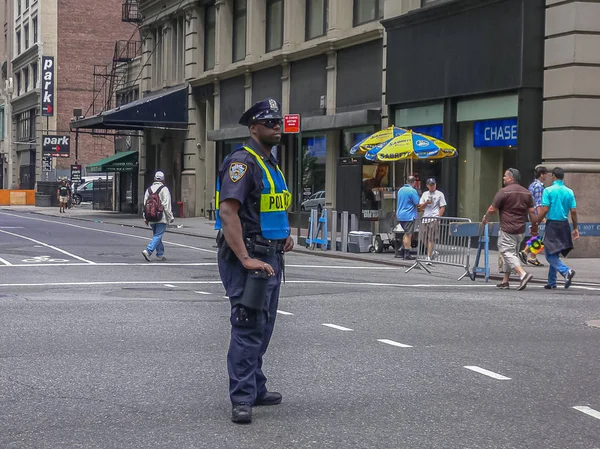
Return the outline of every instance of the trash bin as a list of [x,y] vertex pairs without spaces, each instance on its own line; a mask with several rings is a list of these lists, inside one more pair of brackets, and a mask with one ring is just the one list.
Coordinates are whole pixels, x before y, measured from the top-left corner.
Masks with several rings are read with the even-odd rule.
[[365,231],[351,231],[348,235],[348,248],[349,252],[356,253],[363,253],[370,252],[372,247],[372,233]]
[[38,207],[51,207],[52,205],[52,195],[42,194],[36,193],[35,196],[35,205]]

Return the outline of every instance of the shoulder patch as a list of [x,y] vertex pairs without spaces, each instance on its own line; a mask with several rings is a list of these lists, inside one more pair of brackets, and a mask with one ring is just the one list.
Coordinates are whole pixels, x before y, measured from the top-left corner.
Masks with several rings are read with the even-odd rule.
[[239,181],[246,174],[248,167],[246,164],[238,162],[232,162],[229,167],[229,176],[230,178],[234,183]]

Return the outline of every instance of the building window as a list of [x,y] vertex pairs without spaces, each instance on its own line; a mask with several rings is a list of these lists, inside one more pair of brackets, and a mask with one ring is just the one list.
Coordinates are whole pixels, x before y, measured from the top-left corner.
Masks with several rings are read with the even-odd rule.
[[152,35],[154,46],[152,57],[152,71],[153,85],[157,87],[161,87],[163,82],[164,77],[163,64],[163,40],[164,30],[162,26],[160,26],[152,31]]
[[36,120],[35,109],[31,109],[17,115],[17,142],[26,142],[35,139],[35,122]]
[[184,62],[185,46],[185,21],[183,15],[174,19],[171,23],[171,39],[172,51],[171,80],[176,82],[183,81],[184,77],[185,61]]
[[32,20],[32,24],[33,38],[32,43],[35,44],[38,42],[38,19],[37,17],[33,17]]
[[4,105],[1,105],[0,108],[0,122],[1,131],[0,140],[4,141],[5,137],[5,110]]
[[22,4],[21,0],[17,0],[17,16],[20,16],[21,14],[21,8]]
[[19,29],[16,33],[16,40],[17,50],[17,54],[18,56],[21,52],[21,32]]
[[24,48],[26,51],[29,47],[29,25],[27,22],[24,26],[23,30],[24,38]]
[[210,6],[205,8],[205,31],[204,54],[204,71],[214,69],[215,63],[215,54],[216,32],[216,10],[215,6]]
[[283,0],[267,0],[267,10],[266,33],[267,38],[266,47],[266,51],[268,52],[282,48],[283,42],[283,26],[284,19]]
[[25,0],[25,9],[26,11],[29,7],[29,0]]
[[37,62],[35,63],[33,63],[31,67],[32,69],[32,86],[34,89],[38,87],[38,66]]
[[29,89],[29,68],[25,67],[23,70],[23,75],[24,93],[26,93]]
[[354,4],[353,19],[354,26],[356,26],[373,21],[383,19],[383,4],[382,0],[354,0]]
[[17,73],[16,74],[16,93],[18,97],[21,93],[21,73],[19,72]]
[[306,41],[326,34],[328,21],[327,14],[328,16],[328,0],[306,0]]
[[234,0],[233,19],[233,34],[232,38],[233,42],[233,51],[232,58],[233,62],[239,61],[245,59],[246,55],[247,5],[247,0]]

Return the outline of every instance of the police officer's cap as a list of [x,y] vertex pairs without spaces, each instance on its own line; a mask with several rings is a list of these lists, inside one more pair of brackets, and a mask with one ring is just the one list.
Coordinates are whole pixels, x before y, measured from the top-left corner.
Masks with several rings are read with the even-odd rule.
[[282,120],[281,109],[281,104],[272,98],[267,98],[267,99],[257,102],[244,113],[240,119],[239,124],[246,126],[251,126],[254,122],[262,120],[278,119]]

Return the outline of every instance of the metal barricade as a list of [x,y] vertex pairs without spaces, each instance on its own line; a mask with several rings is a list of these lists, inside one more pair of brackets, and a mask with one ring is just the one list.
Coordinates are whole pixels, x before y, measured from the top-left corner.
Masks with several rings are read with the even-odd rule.
[[454,266],[463,268],[465,271],[457,280],[462,280],[465,276],[470,275],[470,266],[471,236],[459,235],[458,229],[457,225],[471,223],[471,219],[452,217],[422,217],[417,220],[418,236],[417,253],[415,262],[411,267],[406,270],[406,273],[417,267],[421,268],[430,273],[428,266],[441,265]]

